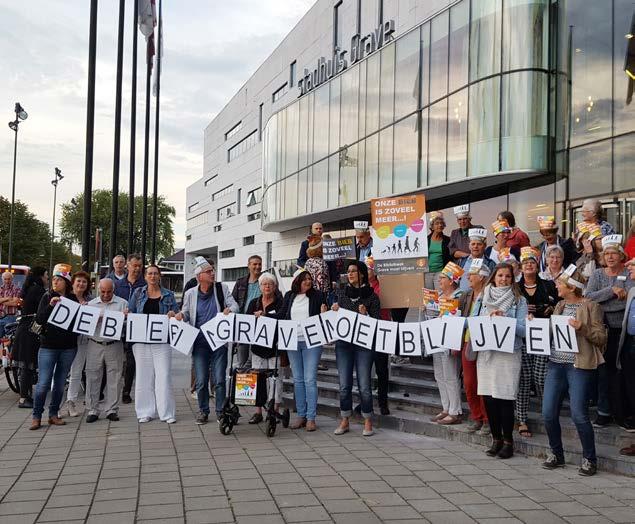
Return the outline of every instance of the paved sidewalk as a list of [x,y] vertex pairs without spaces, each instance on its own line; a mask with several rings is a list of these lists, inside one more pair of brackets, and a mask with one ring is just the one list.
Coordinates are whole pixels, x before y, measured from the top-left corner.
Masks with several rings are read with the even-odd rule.
[[194,423],[194,402],[184,390],[177,390],[177,423],[171,426],[157,421],[138,426],[131,405],[123,408],[120,422],[99,421],[88,425],[82,418],[68,419],[68,426],[28,431],[29,413],[16,407],[17,396],[7,388],[4,378],[0,379],[0,523],[69,522],[108,523],[156,522],[193,523],[231,522],[263,524],[289,522],[344,522],[348,524],[380,522],[484,523],[635,522],[635,479],[601,473],[591,478],[579,477],[573,465],[553,473],[543,470],[538,459],[519,457],[506,461],[487,458],[483,451],[463,444],[380,429],[373,438],[362,438],[360,425],[344,436],[334,437],[335,419],[319,418],[320,430],[314,433],[279,429],[273,439],[266,438],[263,426],[248,426],[245,415],[230,437],[220,435],[216,422],[198,428]]

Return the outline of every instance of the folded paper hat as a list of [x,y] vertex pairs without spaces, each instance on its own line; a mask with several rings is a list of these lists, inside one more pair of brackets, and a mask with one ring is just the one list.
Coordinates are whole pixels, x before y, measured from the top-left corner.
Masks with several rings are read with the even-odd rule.
[[374,270],[375,266],[374,256],[367,256],[364,261],[369,270]]
[[457,218],[465,218],[470,217],[470,207],[468,203],[464,205],[454,207],[454,213]]
[[448,262],[445,267],[441,270],[441,274],[445,276],[454,282],[458,282],[463,274],[464,274],[464,270],[454,262]]
[[70,264],[61,263],[54,265],[53,272],[53,277],[58,277],[63,278],[69,282],[72,280],[71,273],[72,266]]
[[484,242],[487,237],[487,230],[483,228],[472,228],[468,230],[468,236],[470,240],[475,240],[479,241]]
[[539,225],[539,229],[544,230],[556,229],[558,227],[554,216],[538,216],[537,219]]
[[477,275],[485,277],[489,277],[491,273],[489,266],[484,263],[484,259],[472,259],[470,267],[468,273],[472,275]]
[[202,273],[208,270],[213,268],[213,266],[203,257],[199,256],[195,258],[195,262],[196,264],[194,272],[195,276],[197,276]]
[[498,220],[493,223],[492,224],[492,229],[494,233],[495,237],[501,233],[505,232],[509,232],[510,230],[508,223],[506,220]]
[[534,248],[530,246],[526,246],[521,248],[521,252],[520,256],[521,258],[521,262],[526,262],[524,261],[531,260],[538,261],[539,257],[539,255],[538,251]]
[[623,251],[622,244],[622,238],[623,238],[621,234],[611,234],[613,235],[608,235],[602,238],[602,249],[605,250],[611,248],[618,249],[619,251]]
[[437,218],[444,219],[444,215],[442,211],[433,211],[429,213],[430,224],[431,223]]
[[501,248],[498,253],[498,255],[500,262],[518,262],[518,261],[515,256],[511,253],[511,249],[508,247],[504,248]]

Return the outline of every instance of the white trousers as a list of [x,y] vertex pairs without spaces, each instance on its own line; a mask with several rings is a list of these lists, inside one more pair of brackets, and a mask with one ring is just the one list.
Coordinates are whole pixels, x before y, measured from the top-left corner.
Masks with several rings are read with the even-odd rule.
[[133,349],[136,365],[135,392],[135,411],[138,419],[147,417],[154,418],[159,417],[163,422],[171,418],[175,418],[175,400],[172,388],[171,370],[172,348],[167,344],[154,344],[134,343]]
[[461,396],[461,385],[459,376],[461,359],[460,355],[452,356],[448,350],[443,352],[433,354],[433,362],[434,376],[437,383],[441,399],[443,411],[448,413],[449,415],[456,416],[462,413]]
[[[103,414],[107,415],[118,412],[119,397],[121,393],[123,362],[124,355],[122,342],[117,342],[106,345],[100,344],[91,340],[88,344],[88,349],[86,359],[86,408],[89,414]],[[99,401],[104,365],[106,369],[106,381],[105,398],[103,402]]]
[[[277,368],[279,369],[277,378],[272,376],[267,378],[267,389],[268,393],[267,400],[269,401],[276,396],[274,401],[277,405],[281,403],[283,388],[283,368]],[[272,370],[276,368],[276,357],[266,358],[262,358],[252,352],[251,359],[253,369],[261,369]]]
[[67,393],[67,400],[75,403],[77,402],[81,386],[82,373],[86,362],[87,355],[88,341],[85,337],[81,336],[78,340],[77,352],[71,367],[69,382]]

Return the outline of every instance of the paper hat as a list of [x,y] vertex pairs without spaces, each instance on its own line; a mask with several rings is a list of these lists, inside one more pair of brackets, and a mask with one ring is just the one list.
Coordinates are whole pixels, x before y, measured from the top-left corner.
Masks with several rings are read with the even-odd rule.
[[469,204],[465,204],[463,205],[454,207],[453,211],[454,211],[455,216],[458,218],[463,218],[470,217],[470,208]]
[[454,262],[448,262],[445,267],[441,271],[441,275],[445,276],[453,282],[455,283],[459,281],[461,277],[464,273],[464,270]]
[[570,264],[563,272],[563,274],[569,277],[573,275],[577,269],[577,266],[574,264]]
[[539,225],[539,229],[543,230],[557,229],[558,227],[554,216],[538,216],[537,219]]
[[621,234],[612,234],[606,236],[602,238],[602,247],[604,251],[608,248],[613,248],[621,250],[622,246],[622,238],[623,238]]
[[565,273],[564,273],[559,276],[557,280],[558,280],[570,286],[576,287],[583,290],[585,286],[584,285],[584,284],[574,279],[569,275]]
[[444,219],[444,215],[442,211],[433,211],[429,213],[429,217],[430,225],[436,218]]
[[487,237],[487,233],[486,229],[482,228],[470,228],[468,231],[468,236],[470,240],[474,240],[482,242],[486,242],[485,241]]
[[197,276],[203,272],[213,268],[212,264],[211,264],[203,257],[199,256],[195,258],[195,262],[196,264],[194,272],[195,276]]
[[599,224],[593,224],[586,222],[582,222],[577,225],[577,230],[579,235],[588,234],[588,239],[592,240],[595,238],[602,237],[602,232]]
[[498,253],[498,255],[500,262],[518,262],[518,261],[515,256],[511,253],[511,249],[508,247],[504,248],[501,248]]
[[375,266],[375,261],[373,255],[365,257],[365,258],[364,262],[368,268],[368,269],[373,270],[374,270]]
[[354,221],[353,225],[355,230],[361,231],[365,231],[368,230],[368,222],[366,221]]
[[494,233],[495,237],[501,233],[505,232],[509,232],[510,230],[508,223],[506,220],[498,220],[493,223],[492,224],[492,229]]
[[491,272],[488,266],[484,263],[484,259],[480,258],[481,259],[472,259],[468,273],[472,275],[478,275],[488,277]]
[[69,282],[72,280],[71,273],[72,266],[70,264],[61,263],[54,265],[52,277],[58,277],[63,278]]
[[521,253],[520,255],[521,263],[530,260],[538,261],[539,257],[538,251],[534,248],[530,246],[526,246],[521,248]]

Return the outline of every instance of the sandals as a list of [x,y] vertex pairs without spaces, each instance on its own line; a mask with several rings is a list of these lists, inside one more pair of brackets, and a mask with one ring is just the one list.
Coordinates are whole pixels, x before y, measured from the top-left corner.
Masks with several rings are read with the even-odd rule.
[[449,425],[460,424],[461,422],[461,418],[459,415],[455,416],[451,415],[447,415],[445,418],[437,419],[436,423],[444,425]]
[[519,434],[523,437],[527,438],[531,438],[532,434],[527,425],[528,424],[519,424],[518,429]]
[[430,418],[430,421],[435,422],[436,422],[440,420],[449,416],[450,415],[446,412],[441,412],[436,415]]

